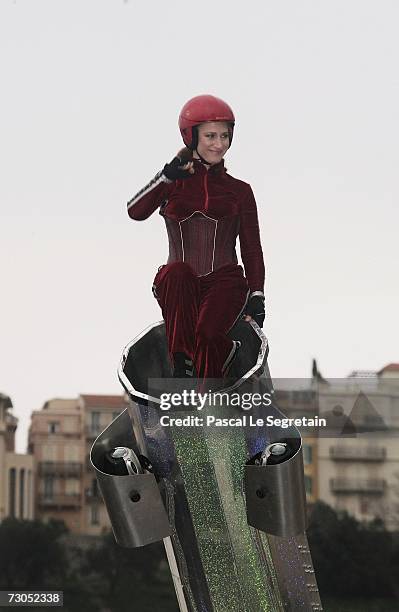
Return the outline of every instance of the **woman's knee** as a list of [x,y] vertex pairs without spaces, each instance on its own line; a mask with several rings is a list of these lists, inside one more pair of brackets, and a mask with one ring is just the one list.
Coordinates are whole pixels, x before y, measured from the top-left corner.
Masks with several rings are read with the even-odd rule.
[[179,261],[166,265],[162,271],[164,278],[172,279],[175,281],[191,279],[195,278],[195,275],[190,265],[184,262]]

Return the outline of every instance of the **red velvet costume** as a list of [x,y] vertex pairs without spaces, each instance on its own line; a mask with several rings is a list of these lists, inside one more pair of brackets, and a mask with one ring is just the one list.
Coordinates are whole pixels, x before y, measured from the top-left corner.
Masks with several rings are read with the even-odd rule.
[[[249,294],[263,291],[265,272],[260,238],[256,204],[251,187],[246,183],[227,174],[223,161],[208,168],[195,158],[194,163],[195,173],[187,179],[170,181],[161,172],[128,203],[128,215],[135,220],[145,220],[158,208],[165,220],[169,241],[169,256],[167,264],[160,268],[154,280],[153,291],[160,304],[165,322],[170,354],[184,352],[193,359],[198,374],[205,378],[220,378],[227,367],[233,352],[233,342],[226,335],[243,311]],[[246,278],[237,262],[235,244],[239,235],[241,256],[245,268]]]

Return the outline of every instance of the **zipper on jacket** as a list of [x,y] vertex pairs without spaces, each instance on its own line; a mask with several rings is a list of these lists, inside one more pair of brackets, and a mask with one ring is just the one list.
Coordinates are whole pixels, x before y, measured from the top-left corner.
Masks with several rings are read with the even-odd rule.
[[208,194],[208,181],[207,179],[208,175],[208,171],[206,171],[206,173],[204,176],[204,181],[205,199],[205,211],[209,210],[208,209],[208,199],[209,201]]

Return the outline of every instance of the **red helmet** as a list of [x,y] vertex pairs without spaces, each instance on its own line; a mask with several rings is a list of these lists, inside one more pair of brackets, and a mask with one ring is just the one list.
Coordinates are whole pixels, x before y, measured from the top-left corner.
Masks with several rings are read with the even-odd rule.
[[230,140],[230,146],[232,140],[235,121],[234,113],[228,104],[219,98],[211,95],[199,95],[189,100],[183,107],[179,116],[179,127],[185,145],[194,151],[197,145],[197,129],[192,129],[200,124],[206,122],[224,121],[229,124]]

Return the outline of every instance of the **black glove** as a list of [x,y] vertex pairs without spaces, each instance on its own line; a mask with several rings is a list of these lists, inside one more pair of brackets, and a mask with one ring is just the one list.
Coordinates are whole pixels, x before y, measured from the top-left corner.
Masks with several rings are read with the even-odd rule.
[[247,304],[246,309],[244,314],[251,316],[254,321],[262,328],[265,317],[265,301],[263,296],[256,295],[251,297],[250,297]]
[[187,161],[185,161],[176,156],[169,164],[165,164],[163,169],[163,173],[168,179],[173,181],[177,179],[185,179],[191,177],[192,175],[189,170],[185,170],[181,167],[187,164]]

